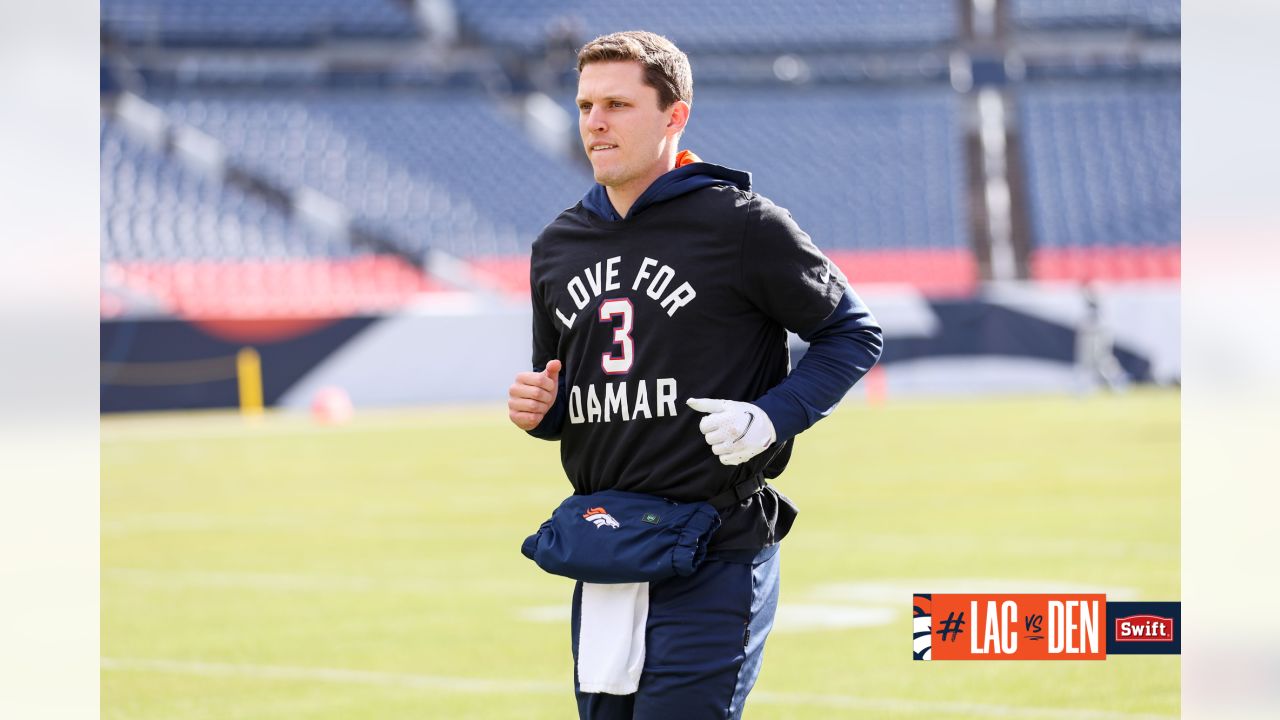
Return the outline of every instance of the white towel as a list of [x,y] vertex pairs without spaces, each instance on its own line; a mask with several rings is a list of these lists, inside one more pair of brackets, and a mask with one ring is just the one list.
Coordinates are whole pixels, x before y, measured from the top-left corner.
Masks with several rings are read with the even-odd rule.
[[649,599],[649,583],[597,584],[584,582],[582,588],[578,658],[578,679],[581,692],[629,695],[637,691],[645,657],[645,636]]

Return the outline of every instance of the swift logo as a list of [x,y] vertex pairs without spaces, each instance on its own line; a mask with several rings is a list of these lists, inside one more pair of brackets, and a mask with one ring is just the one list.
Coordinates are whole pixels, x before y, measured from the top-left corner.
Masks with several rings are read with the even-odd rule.
[[1177,655],[1181,653],[1181,604],[1176,601],[1147,601],[1137,602],[1109,601],[1107,605],[1106,617],[1112,628],[1107,637],[1107,655]]
[[1153,642],[1172,642],[1174,621],[1170,618],[1166,618],[1153,615],[1135,615],[1115,619],[1115,640],[1121,642],[1132,642],[1136,641]]
[[597,528],[608,526],[612,528],[620,528],[620,523],[614,518],[602,507],[594,507],[587,510],[582,517],[586,520],[595,524]]

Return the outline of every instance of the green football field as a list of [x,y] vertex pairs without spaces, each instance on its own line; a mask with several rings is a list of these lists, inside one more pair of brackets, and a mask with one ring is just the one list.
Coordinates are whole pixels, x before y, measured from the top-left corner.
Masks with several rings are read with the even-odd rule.
[[[520,543],[570,490],[558,466],[558,445],[529,438],[508,424],[503,406],[364,413],[344,426],[321,426],[302,416],[270,415],[254,425],[225,413],[107,417],[102,420],[102,717],[115,720],[477,718],[573,718],[567,613],[572,582],[544,574],[518,552]],[[1149,390],[1118,396],[850,403],[800,437],[791,467],[776,484],[802,511],[782,550],[783,584],[778,624],[767,645],[763,673],[746,707],[746,718],[1174,718],[1179,713],[1179,659],[1171,656],[1114,656],[1104,661],[912,662],[911,592],[1105,592],[1112,599],[1179,600],[1179,394]]]

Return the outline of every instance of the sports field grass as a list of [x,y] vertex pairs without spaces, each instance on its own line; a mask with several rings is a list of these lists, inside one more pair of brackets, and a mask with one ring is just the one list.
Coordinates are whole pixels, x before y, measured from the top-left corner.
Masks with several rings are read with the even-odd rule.
[[[229,413],[104,418],[102,425],[102,716],[112,720],[478,718],[574,718],[566,611],[572,582],[544,574],[518,553],[519,544],[570,490],[558,466],[558,446],[524,436],[497,407],[365,413],[346,426],[324,428],[303,417],[271,416],[251,427]],[[1111,599],[1179,600],[1179,395],[1168,391],[1142,391],[1119,397],[894,402],[879,408],[850,403],[801,437],[790,469],[776,484],[802,511],[783,548],[782,609],[759,682],[747,705],[747,718],[1170,718],[1179,715],[1179,659],[1165,656],[1114,656],[1102,662],[912,662],[911,591],[1106,591]]]

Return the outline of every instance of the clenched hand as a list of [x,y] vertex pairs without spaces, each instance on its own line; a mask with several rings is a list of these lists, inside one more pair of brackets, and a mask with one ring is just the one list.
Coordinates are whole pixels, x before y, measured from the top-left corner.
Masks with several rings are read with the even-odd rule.
[[518,374],[509,389],[509,417],[516,426],[526,431],[531,430],[538,426],[555,401],[558,389],[558,376],[562,368],[561,360],[554,359],[548,362],[543,372],[523,372]]

